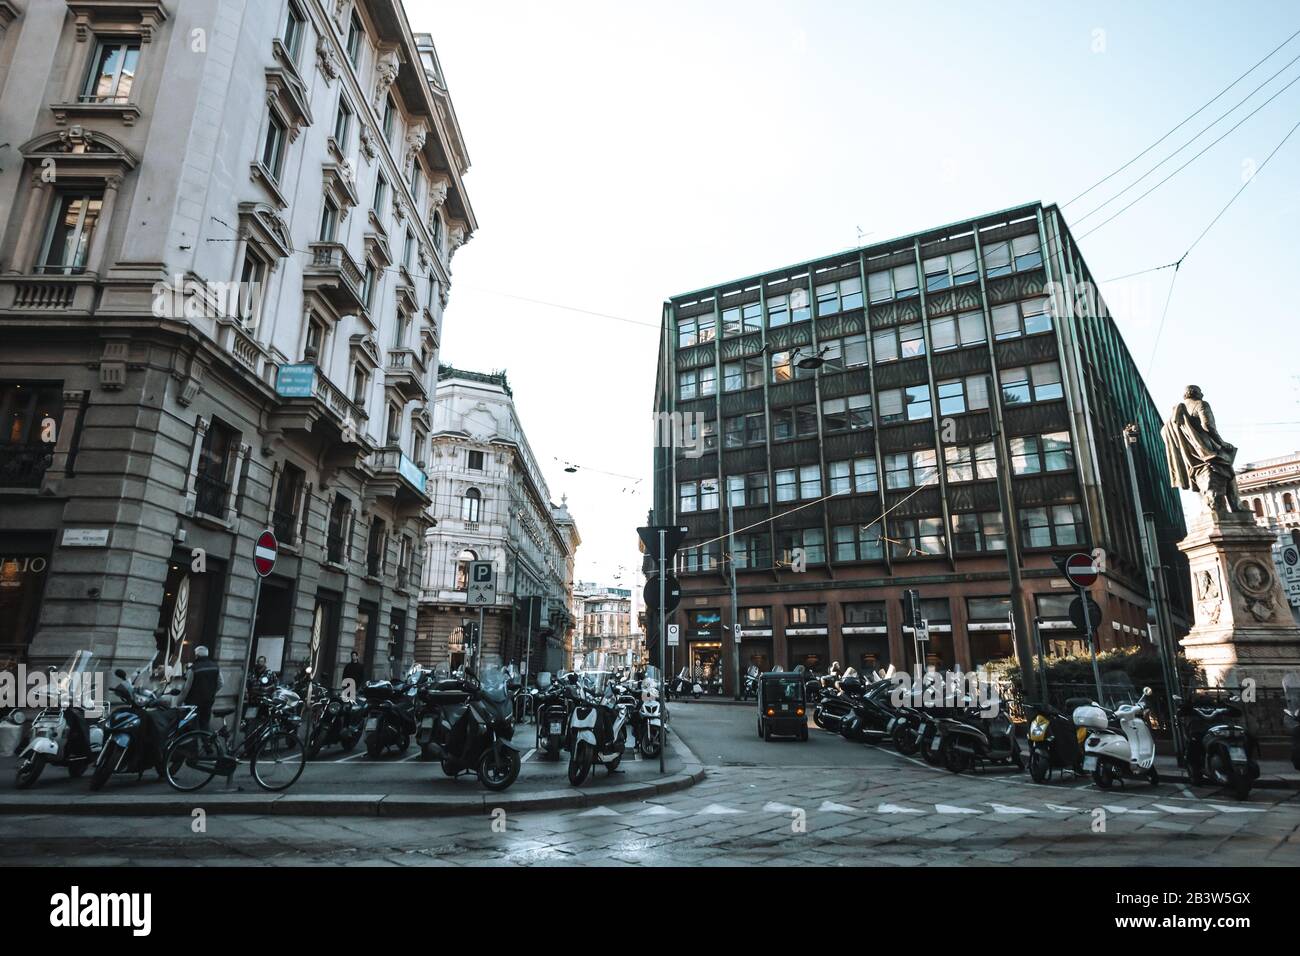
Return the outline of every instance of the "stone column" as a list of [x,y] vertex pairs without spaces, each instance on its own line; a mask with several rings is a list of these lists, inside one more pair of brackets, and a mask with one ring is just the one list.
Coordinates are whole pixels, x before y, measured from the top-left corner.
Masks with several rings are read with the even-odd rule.
[[98,220],[87,257],[86,271],[99,275],[102,271],[109,229],[112,222],[112,217],[122,181],[122,176],[113,175],[105,178],[104,195]]
[[45,238],[45,231],[41,226],[41,216],[48,214],[52,191],[52,184],[44,179],[39,169],[32,174],[27,207],[25,211],[14,256],[8,271],[15,274],[26,273],[34,268],[39,251],[35,246]]

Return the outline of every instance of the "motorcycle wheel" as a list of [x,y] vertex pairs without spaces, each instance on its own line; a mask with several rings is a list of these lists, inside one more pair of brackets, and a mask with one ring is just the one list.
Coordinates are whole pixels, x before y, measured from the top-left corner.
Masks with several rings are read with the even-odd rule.
[[40,776],[46,764],[47,760],[44,755],[33,753],[20,763],[15,776],[15,784],[18,789],[26,789],[34,785]]
[[572,785],[579,786],[587,779],[592,767],[593,755],[591,745],[583,741],[577,741],[574,746],[573,752],[568,765],[568,779]]
[[757,730],[758,736],[761,740],[764,737],[762,721],[760,717],[757,724]]
[[480,760],[477,770],[478,779],[482,786],[491,791],[503,791],[514,783],[520,773],[520,759],[518,753],[509,747],[502,747],[498,752],[489,747]]
[[653,758],[658,756],[660,748],[659,734],[655,733],[647,733],[640,742],[640,748],[643,755],[648,758]]
[[1030,752],[1029,768],[1031,778],[1035,783],[1044,784],[1050,775],[1051,764],[1050,759],[1045,749],[1036,748]]
[[1096,768],[1093,772],[1093,776],[1094,782],[1100,789],[1107,790],[1111,789],[1115,781],[1115,776],[1114,769],[1108,760],[1098,758],[1098,763]]
[[932,766],[942,766],[942,761],[941,750],[934,750],[931,745],[932,740],[918,734],[918,747],[925,762]]
[[617,769],[621,762],[623,755],[621,754],[611,762],[604,765],[608,774],[613,774]]
[[407,734],[403,734],[400,738],[398,746],[398,751],[399,755],[405,754],[410,745],[410,736]]
[[324,745],[324,733],[313,732],[306,749],[306,758],[313,761],[318,756]]
[[1018,771],[1023,771],[1026,766],[1025,758],[1016,744],[1010,759],[1013,765]]
[[1233,794],[1236,799],[1243,800],[1248,797],[1252,786],[1252,781],[1247,777],[1237,772],[1223,748],[1216,748],[1210,759],[1210,766],[1213,779],[1217,783],[1223,783]]
[[970,769],[972,761],[971,756],[963,751],[957,746],[955,737],[949,736],[944,739],[940,748],[940,754],[944,767],[954,774],[959,774]]
[[828,729],[823,715],[819,707],[814,709],[813,720],[815,725],[821,729],[825,730]]
[[1198,763],[1188,760],[1187,771],[1190,785],[1199,786],[1205,784],[1205,774],[1203,769]]
[[104,747],[91,779],[90,788],[93,792],[102,789],[115,770],[120,758],[120,749],[115,742],[107,742]]
[[68,767],[69,776],[74,779],[81,778],[92,763],[88,758],[87,760],[73,761]]
[[435,754],[431,743],[420,744],[421,754],[421,759],[427,760],[433,758]]
[[453,778],[459,775],[460,769],[457,764],[447,758],[443,758],[440,762],[440,767],[445,775]]
[[800,729],[800,730],[798,739],[802,742],[808,741],[809,737],[809,729],[805,726]]
[[1148,770],[1147,779],[1149,784],[1154,787],[1159,785],[1160,780],[1157,768],[1153,766]]
[[916,730],[908,721],[896,725],[891,735],[893,744],[898,752],[906,756],[912,756],[917,750],[918,742]]

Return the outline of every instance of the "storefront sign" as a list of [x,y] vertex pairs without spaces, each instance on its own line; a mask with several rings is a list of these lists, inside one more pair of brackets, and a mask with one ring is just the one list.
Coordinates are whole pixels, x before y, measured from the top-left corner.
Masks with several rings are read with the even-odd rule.
[[65,528],[61,541],[63,547],[104,547],[108,545],[110,530],[106,529]]

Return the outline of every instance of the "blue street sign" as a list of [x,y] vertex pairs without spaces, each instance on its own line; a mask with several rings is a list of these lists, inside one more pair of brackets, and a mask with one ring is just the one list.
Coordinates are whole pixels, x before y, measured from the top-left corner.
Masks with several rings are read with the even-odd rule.
[[277,371],[276,390],[281,397],[295,398],[300,397],[311,397],[313,393],[316,369],[316,365],[309,363],[285,365],[279,366]]

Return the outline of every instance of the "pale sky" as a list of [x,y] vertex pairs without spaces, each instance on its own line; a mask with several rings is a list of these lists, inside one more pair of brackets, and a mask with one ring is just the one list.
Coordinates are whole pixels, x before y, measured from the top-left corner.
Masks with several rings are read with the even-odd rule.
[[[632,587],[640,581],[635,531],[650,507],[651,407],[661,302],[673,295],[864,244],[871,243],[1033,200],[1064,204],[1154,142],[1300,28],[1300,6],[1281,0],[1240,7],[1220,3],[772,2],[705,0],[643,5],[560,1],[405,0],[412,27],[433,34],[473,164],[465,182],[481,228],[456,257],[441,358],[460,367],[508,372],[522,422],[556,500],[566,493],[582,537],[579,578]],[[1300,367],[1294,282],[1300,219],[1300,131],[1296,132],[1184,261],[1147,383],[1164,414],[1190,381],[1201,385],[1241,463],[1300,450]],[[1104,280],[1177,260],[1300,118],[1298,82],[1164,185],[1080,244],[1095,276]],[[1300,36],[1126,171],[1064,209],[1078,238],[1185,162],[1300,73]],[[1101,287],[1140,368],[1148,369],[1172,269]],[[1284,66],[1283,72],[1247,102],[1096,215],[1085,215],[1145,173]]]

